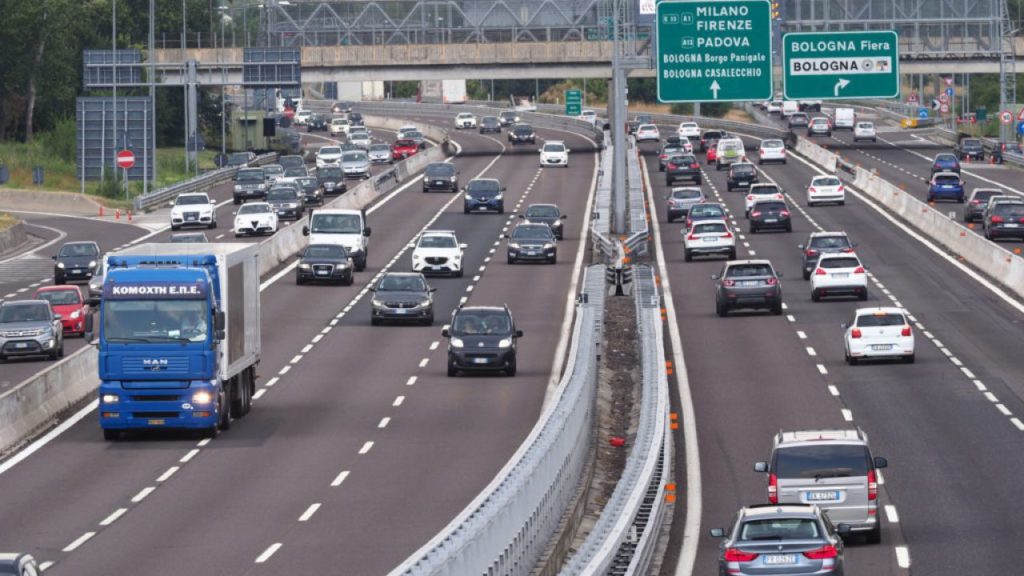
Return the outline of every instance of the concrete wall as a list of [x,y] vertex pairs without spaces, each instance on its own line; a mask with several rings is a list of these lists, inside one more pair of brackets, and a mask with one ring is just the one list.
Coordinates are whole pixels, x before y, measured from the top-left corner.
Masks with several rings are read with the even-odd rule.
[[19,220],[16,223],[9,227],[0,231],[0,256],[14,251],[21,247],[29,240],[23,222]]
[[26,190],[0,188],[0,210],[51,212],[61,214],[89,216],[98,216],[100,204],[95,200],[86,195],[66,192]]

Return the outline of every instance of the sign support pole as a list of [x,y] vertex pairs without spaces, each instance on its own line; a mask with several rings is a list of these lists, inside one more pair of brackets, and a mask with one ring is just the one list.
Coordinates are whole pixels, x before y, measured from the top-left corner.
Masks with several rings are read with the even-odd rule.
[[625,84],[621,60],[620,15],[620,0],[614,0],[612,17],[613,35],[612,82],[611,100],[613,111],[610,121],[613,138],[613,194],[614,232],[621,234],[626,233],[626,163],[625,152],[626,142],[624,133],[625,117]]

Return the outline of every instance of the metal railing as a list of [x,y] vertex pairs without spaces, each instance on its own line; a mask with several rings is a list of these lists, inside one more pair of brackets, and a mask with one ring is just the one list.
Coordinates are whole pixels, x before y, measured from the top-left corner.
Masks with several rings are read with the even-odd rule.
[[[236,166],[220,168],[194,177],[189,179],[139,196],[134,199],[134,210],[138,212],[159,206],[183,193],[197,192],[204,191],[212,187],[231,180],[241,167]],[[268,153],[257,157],[254,163],[258,166],[272,163],[277,160],[278,153]]]
[[582,292],[578,297],[573,340],[566,369],[555,395],[524,442],[488,486],[445,528],[394,570],[390,575],[529,575],[543,553],[583,481],[585,467],[591,455],[604,307],[604,267],[597,265],[586,268]]
[[633,280],[636,284],[634,292],[641,361],[642,379],[639,421],[632,449],[618,483],[593,529],[577,553],[564,568],[562,574],[573,575],[595,575],[599,574],[632,575],[645,574],[655,549],[665,512],[665,479],[672,462],[672,437],[669,431],[669,401],[660,302],[653,269],[648,266],[638,266]]
[[613,180],[612,173],[613,146],[609,145],[601,152],[599,173],[595,195],[591,226],[591,234],[595,251],[601,254],[605,262],[609,262],[616,257],[616,247],[610,235],[612,213],[611,209]]
[[624,247],[630,252],[642,255],[648,253],[648,245],[649,233],[643,183],[641,175],[639,152],[634,141],[628,140],[629,149],[626,154],[627,164],[627,200],[629,204],[630,228],[630,234],[624,243]]

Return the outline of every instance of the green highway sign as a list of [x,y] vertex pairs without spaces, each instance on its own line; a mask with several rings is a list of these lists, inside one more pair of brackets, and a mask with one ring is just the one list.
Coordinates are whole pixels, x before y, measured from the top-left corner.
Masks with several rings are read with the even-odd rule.
[[786,99],[898,98],[900,93],[898,34],[893,31],[858,31],[842,32],[825,32],[789,33],[783,36],[783,92]]
[[663,0],[656,5],[657,75],[658,100],[662,102],[698,102],[768,100],[772,98],[771,10],[769,0]]
[[564,91],[566,109],[565,113],[569,116],[580,116],[582,109],[582,94],[580,90],[576,89]]

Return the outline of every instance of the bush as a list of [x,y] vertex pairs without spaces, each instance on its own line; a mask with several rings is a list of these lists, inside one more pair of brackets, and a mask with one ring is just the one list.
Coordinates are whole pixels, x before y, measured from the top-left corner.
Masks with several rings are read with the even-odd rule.
[[77,131],[76,120],[71,117],[64,116],[57,120],[54,126],[51,130],[39,133],[36,139],[45,154],[65,162],[75,163],[77,151]]

